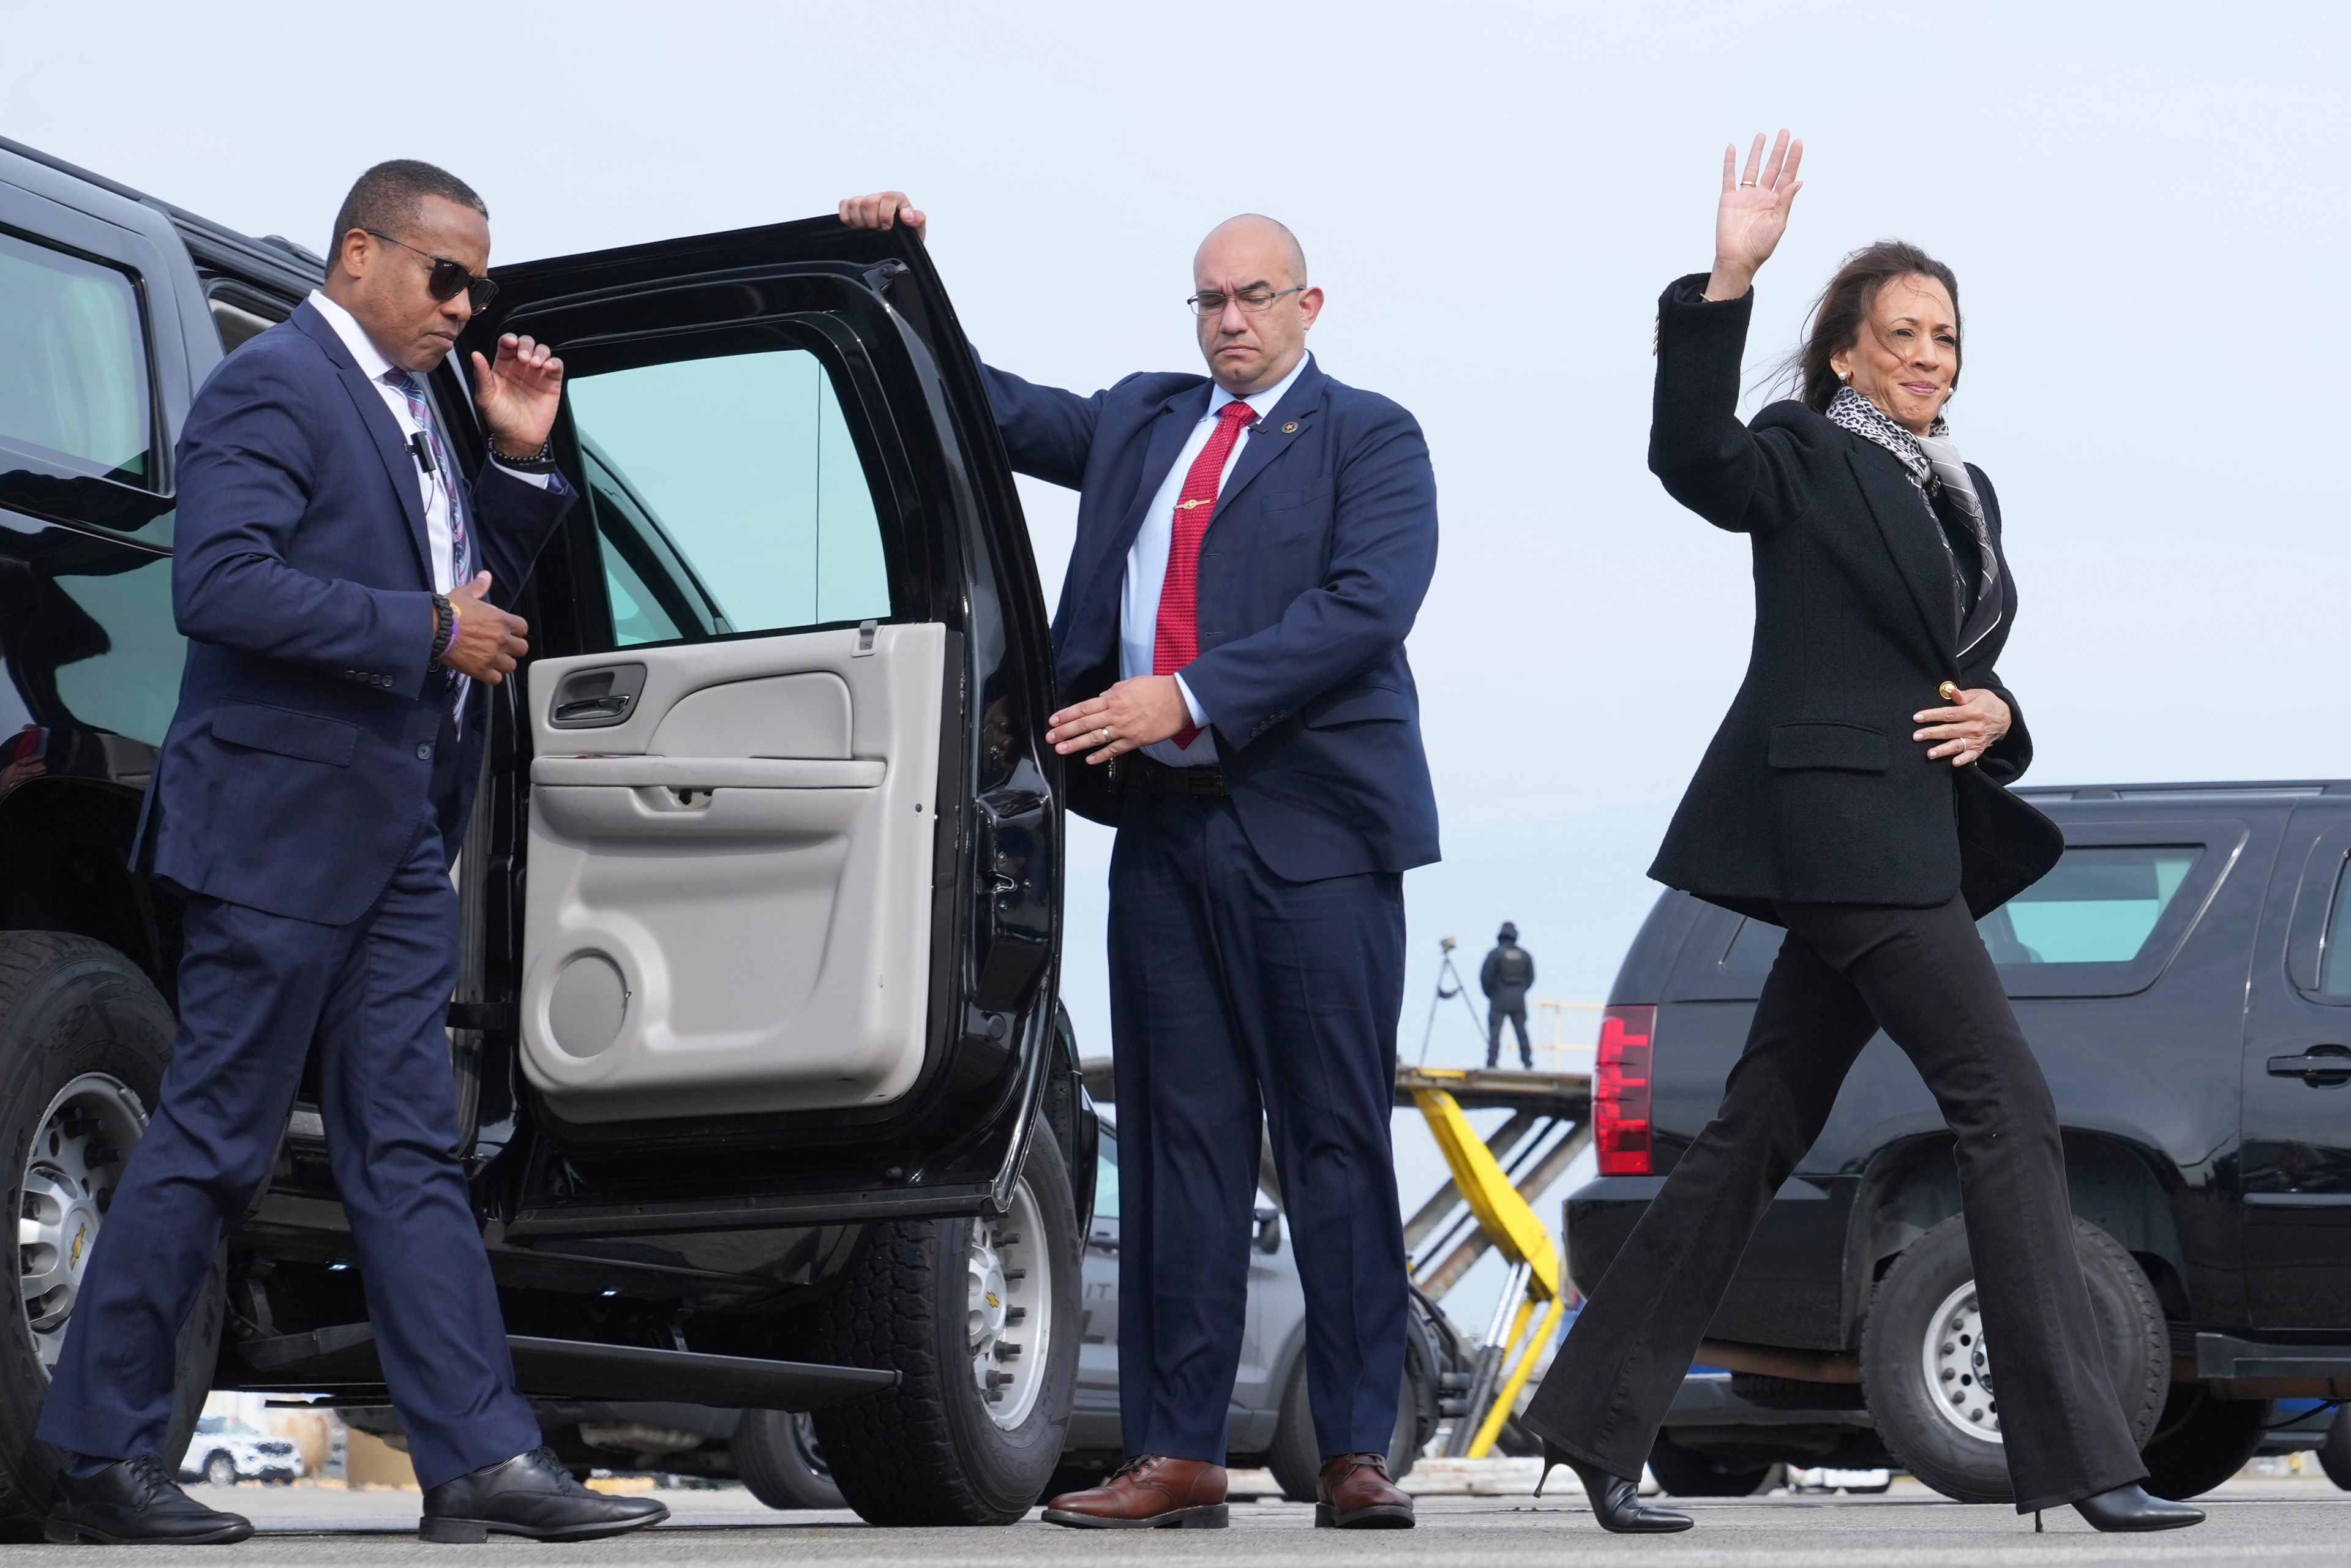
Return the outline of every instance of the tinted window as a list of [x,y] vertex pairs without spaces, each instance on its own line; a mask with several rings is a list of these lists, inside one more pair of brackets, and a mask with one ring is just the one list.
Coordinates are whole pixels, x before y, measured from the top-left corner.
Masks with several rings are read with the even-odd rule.
[[2318,994],[2334,998],[2351,998],[2351,869],[2339,870],[2323,938],[2319,972]]
[[1722,967],[1729,973],[1760,975],[1767,974],[1779,952],[1785,933],[1781,926],[1751,919],[1741,921],[1721,962]]
[[830,377],[817,356],[796,349],[683,361],[578,377],[569,384],[619,646],[886,618],[892,612],[884,553],[864,470]]
[[1119,1178],[1116,1159],[1116,1141],[1105,1132],[1100,1140],[1096,1169],[1096,1189],[1093,1213],[1098,1218],[1117,1218],[1120,1213]]
[[175,708],[184,648],[172,619],[170,559],[76,531],[0,525],[0,794],[36,778],[88,777],[129,779],[146,771],[150,747],[160,745]]
[[1978,924],[1995,962],[2010,964],[2126,963],[2137,957],[2202,852],[2195,846],[2071,847],[2049,874]]
[[151,398],[136,290],[125,274],[0,232],[0,442],[21,449],[46,465],[144,484],[151,471]]
[[[2128,963],[2138,956],[2203,852],[2196,846],[2070,847],[2049,874],[1977,924],[1994,962],[2004,965]],[[1761,976],[1768,971],[1781,946],[1782,928],[1749,919],[1740,924],[1720,962],[1725,973]],[[2339,896],[2335,917],[2351,937],[2351,923]],[[2351,990],[2351,960],[2345,961],[2343,985]]]

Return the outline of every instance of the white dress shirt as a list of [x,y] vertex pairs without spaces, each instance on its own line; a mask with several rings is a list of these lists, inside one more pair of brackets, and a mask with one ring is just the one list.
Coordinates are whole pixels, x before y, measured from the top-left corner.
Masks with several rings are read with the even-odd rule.
[[[1238,400],[1220,385],[1213,385],[1207,410],[1170,466],[1146,512],[1127,556],[1122,592],[1121,677],[1124,679],[1154,674],[1157,617],[1172,541],[1174,513],[1191,467],[1213,433],[1224,406]],[[1180,747],[1173,737],[1142,748],[1143,754],[1169,766],[1205,766],[1219,759],[1206,714],[1179,673],[1175,676],[1194,724],[1201,727],[1189,747]],[[1244,399],[1258,420],[1269,415],[1311,361],[1311,355],[1304,355],[1282,381]],[[1251,437],[1246,426],[1230,451],[1218,479],[1219,489]]]
[[[315,289],[307,298],[308,301],[336,331],[361,371],[379,392],[406,442],[420,430],[402,392],[382,380],[394,368],[350,312]],[[417,476],[425,515],[434,591],[445,596],[455,588],[454,572],[450,476],[440,473],[426,474],[420,464]],[[498,465],[513,476],[545,489],[552,481],[549,474],[516,471]]]
[[[377,390],[402,433],[403,442],[410,442],[420,429],[402,391],[384,382],[385,374],[396,368],[349,311],[316,289],[308,296],[308,302],[333,328],[362,373]],[[428,474],[420,462],[416,467],[423,507],[434,592],[446,596],[455,588],[452,519],[453,494],[451,476],[437,470]],[[519,471],[499,465],[510,476],[544,489],[551,484],[552,475]],[[455,711],[462,717],[465,693],[471,682],[460,679]],[[477,545],[474,559],[478,571],[480,558]]]

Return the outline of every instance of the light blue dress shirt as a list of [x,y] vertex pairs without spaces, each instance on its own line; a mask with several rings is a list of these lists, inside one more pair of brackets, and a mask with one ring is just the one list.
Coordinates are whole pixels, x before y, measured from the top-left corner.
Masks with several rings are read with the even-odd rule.
[[[1121,678],[1128,679],[1154,674],[1157,617],[1173,535],[1173,515],[1191,467],[1213,433],[1222,408],[1237,399],[1221,386],[1213,385],[1207,411],[1173,462],[1146,512],[1127,556],[1122,594]],[[1170,766],[1206,766],[1219,760],[1207,716],[1179,673],[1176,678],[1194,723],[1202,727],[1189,747],[1179,747],[1174,737],[1142,748],[1142,754]],[[1258,420],[1270,413],[1311,360],[1304,355],[1282,381],[1244,399]],[[1228,456],[1218,488],[1251,437],[1245,427]]]

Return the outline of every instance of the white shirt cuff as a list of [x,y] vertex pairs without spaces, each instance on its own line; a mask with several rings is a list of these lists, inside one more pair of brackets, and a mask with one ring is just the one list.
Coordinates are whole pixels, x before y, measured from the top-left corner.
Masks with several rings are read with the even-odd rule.
[[1180,673],[1174,675],[1194,726],[1204,729],[1208,727],[1208,718]]
[[549,488],[555,475],[549,471],[531,472],[522,471],[509,466],[493,456],[491,462],[512,477],[543,489]]

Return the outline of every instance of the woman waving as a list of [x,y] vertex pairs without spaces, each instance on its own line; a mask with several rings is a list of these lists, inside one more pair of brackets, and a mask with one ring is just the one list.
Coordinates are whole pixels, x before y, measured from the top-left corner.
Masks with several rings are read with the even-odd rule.
[[1787,932],[1717,1116],[1682,1154],[1567,1339],[1524,1419],[1583,1479],[1604,1527],[1625,1532],[1687,1529],[1688,1516],[1640,1504],[1634,1480],[1764,1208],[1824,1125],[1847,1070],[1880,1028],[1909,1056],[1949,1123],[1988,1344],[2002,1390],[2001,1430],[2019,1511],[2072,1503],[2100,1531],[2155,1530],[2199,1522],[2200,1511],[2154,1499],[2106,1371],[2075,1251],[2055,1106],[1973,922],[2044,874],[2064,849],[2057,828],[2005,788],[2030,762],[2030,737],[1994,666],[2018,607],[1991,480],[1962,459],[1943,416],[1960,373],[1963,344],[1955,275],[1913,245],[1883,241],[1849,256],[1820,299],[1800,356],[1802,392],[1742,425],[1735,415],[1753,278],[1785,231],[1803,148],[1782,132],[1767,161],[1759,134],[1740,174],[1726,151],[1712,273],[1675,281],[1661,299],[1650,465],[1677,501],[1751,543],[1757,608],[1749,672],[1675,816],[1651,875]]

